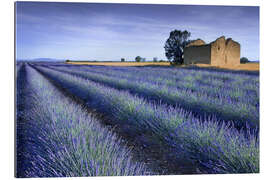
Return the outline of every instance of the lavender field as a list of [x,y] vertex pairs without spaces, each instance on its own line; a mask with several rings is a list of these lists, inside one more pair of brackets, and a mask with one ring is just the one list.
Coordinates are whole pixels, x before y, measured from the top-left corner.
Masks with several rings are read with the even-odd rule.
[[16,173],[17,177],[121,176],[140,175],[195,174],[253,173],[259,173],[259,73],[254,72],[196,68],[158,67],[122,67],[71,65],[60,63],[34,63],[18,62],[16,66],[17,89],[16,94],[16,158],[17,162]]

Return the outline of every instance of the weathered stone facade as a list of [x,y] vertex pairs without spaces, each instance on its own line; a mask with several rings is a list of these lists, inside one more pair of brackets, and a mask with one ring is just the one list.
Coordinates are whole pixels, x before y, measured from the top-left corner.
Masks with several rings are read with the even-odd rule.
[[234,41],[230,38],[227,39],[223,36],[208,44],[204,44],[206,43],[204,41],[200,39],[193,41],[189,44],[188,44],[184,50],[184,64],[209,64],[215,66],[236,66],[240,64],[240,45],[238,42]]

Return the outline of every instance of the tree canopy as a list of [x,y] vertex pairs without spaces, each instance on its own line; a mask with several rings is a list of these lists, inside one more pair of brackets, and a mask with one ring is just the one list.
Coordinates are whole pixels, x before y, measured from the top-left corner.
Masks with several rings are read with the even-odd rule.
[[248,58],[244,57],[243,56],[240,60],[240,63],[244,63],[242,64],[247,63],[249,62]]
[[136,62],[141,62],[142,58],[143,57],[137,56],[135,59]]
[[190,42],[189,37],[190,39],[191,33],[185,30],[183,31],[179,30],[175,30],[170,32],[170,35],[166,42],[164,47],[165,49],[165,54],[169,61],[172,62],[179,64],[182,64],[183,62],[183,55],[185,46]]

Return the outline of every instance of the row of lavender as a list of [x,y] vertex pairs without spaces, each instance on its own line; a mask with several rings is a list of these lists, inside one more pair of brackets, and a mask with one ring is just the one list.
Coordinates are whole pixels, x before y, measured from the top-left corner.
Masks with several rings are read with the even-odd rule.
[[[208,117],[202,121],[202,119],[194,117],[191,113],[180,107],[175,107],[161,103],[151,102],[147,99],[129,92],[116,89],[112,87],[106,86],[110,81],[103,81],[98,82],[97,78],[101,78],[103,80],[101,75],[92,79],[89,75],[87,79],[73,74],[45,67],[37,67],[37,69],[49,78],[66,89],[71,93],[85,101],[88,106],[95,109],[100,112],[112,117],[112,121],[124,128],[128,125],[132,127],[128,133],[138,134],[151,133],[153,138],[147,140],[149,144],[156,143],[161,143],[166,147],[171,147],[170,154],[177,160],[187,156],[189,161],[195,164],[199,164],[199,168],[203,171],[209,173],[248,173],[259,172],[259,145],[258,136],[253,134],[249,128],[245,133],[236,129],[233,124],[218,120],[214,117]],[[152,93],[154,88],[149,83],[150,89],[147,91]],[[162,96],[161,99],[164,100],[166,96]],[[176,97],[171,97],[171,101]],[[146,91],[148,87],[144,86]],[[127,88],[125,90],[132,90]]]
[[27,131],[25,127],[24,112],[25,109],[27,109],[25,102],[25,97],[27,93],[26,89],[25,80],[26,74],[25,67],[21,64],[23,63],[19,63],[17,64],[16,65],[16,145],[16,152],[15,150],[16,156],[15,155],[16,161],[16,177],[24,177],[24,173],[29,166],[28,165],[25,160],[27,156],[30,157],[27,152],[26,154],[27,149],[25,141],[27,135]]
[[258,76],[254,76],[224,73],[219,74],[192,70],[171,70],[167,69],[167,77],[163,68],[128,68],[98,67],[92,68],[81,66],[50,66],[50,68],[63,72],[78,76],[122,90],[126,90],[141,97],[157,101],[161,101],[167,104],[183,108],[199,116],[214,115],[219,119],[232,122],[239,129],[247,129],[246,126],[250,127],[258,132],[259,120],[259,83]]
[[88,72],[101,74],[112,77],[131,80],[141,81],[145,81],[149,83],[157,84],[171,87],[175,87],[178,89],[187,89],[192,90],[192,93],[196,94],[206,94],[210,97],[228,98],[232,101],[246,101],[246,96],[250,96],[250,93],[253,93],[254,100],[248,102],[254,105],[258,105],[258,87],[259,83],[258,76],[238,75],[240,74],[221,73],[209,72],[205,71],[180,69],[152,68],[142,68],[128,67],[124,68],[118,67],[119,68],[111,67],[99,67],[91,68],[84,66],[66,66],[58,67],[62,70],[84,71]]
[[230,72],[222,72],[210,70],[187,69],[181,68],[181,70],[178,68],[167,68],[139,67],[141,68],[135,67],[111,67],[95,66],[95,68],[91,68],[91,66],[65,65],[58,65],[58,66],[49,64],[50,66],[63,68],[84,70],[94,72],[102,72],[102,73],[110,76],[113,75],[120,76],[123,78],[127,77],[131,78],[140,79],[143,77],[147,80],[153,81],[153,80],[157,83],[161,83],[166,84],[172,86],[183,87],[183,83],[187,81],[189,82],[196,83],[197,80],[202,86],[206,84],[211,85],[215,85],[224,87],[237,89],[241,85],[245,89],[251,87],[248,85],[254,85],[254,84],[258,86],[258,76],[254,75],[249,75],[241,73],[238,73],[234,71]]
[[[259,94],[259,81],[258,76],[254,76],[231,73],[213,72],[198,70],[191,70],[175,68],[155,68],[117,67],[100,67],[90,68],[86,66],[74,66],[71,65],[59,67],[63,70],[67,69],[69,70],[73,69],[77,71],[89,71],[94,72],[108,76],[117,78],[122,79],[145,81],[149,83],[164,85],[171,87],[175,87],[178,89],[187,89],[192,90],[192,93],[196,94],[205,94],[211,97],[215,97],[228,99],[228,98],[232,101],[239,101],[249,103],[253,105],[258,106]],[[252,95],[250,99],[245,97]]]
[[120,142],[120,140],[109,130],[101,126],[98,120],[92,115],[83,110],[81,106],[75,103],[70,99],[66,97],[37,71],[27,65],[23,65],[19,70],[17,84],[18,84],[17,95],[17,100],[26,107],[17,115],[17,177],[46,177],[79,176],[102,176],[125,175],[145,175],[150,174],[143,163],[137,163],[132,160],[130,150]]
[[[166,86],[180,90],[191,90],[193,94],[199,96],[203,94],[207,95],[208,97],[217,98],[230,99],[230,101],[243,102],[250,103],[255,106],[258,105],[259,93],[259,81],[258,76],[254,76],[228,73],[213,72],[196,70],[191,70],[175,68],[167,69],[169,68],[152,68],[120,67],[117,68],[113,67],[100,67],[90,68],[86,66],[68,66],[59,68],[63,70],[65,69],[77,71],[83,71],[102,74],[110,77],[114,77],[119,79],[123,79],[131,81],[139,81]],[[248,98],[248,102],[246,96],[250,96],[250,94],[253,94],[252,99]]]
[[[196,80],[202,81],[200,85],[204,85],[204,83],[215,85],[221,85],[227,87],[236,88],[240,85],[246,85],[254,83],[258,83],[258,78],[253,75],[243,75],[243,73],[233,73],[214,71],[188,69],[183,69],[179,70],[179,68],[160,68],[154,67],[156,68],[148,67],[141,68],[133,67],[109,67],[96,66],[94,69],[87,66],[67,65],[62,66],[63,68],[68,67],[69,69],[72,68],[84,70],[90,70],[90,68],[92,72],[102,72],[108,75],[112,75],[112,74],[123,77],[130,77],[139,79],[142,77],[150,81],[155,80],[155,82],[162,83],[169,85],[173,85],[179,87],[184,86],[183,82],[188,81],[195,83]],[[207,82],[210,78],[211,82]],[[136,76],[133,76],[135,72]],[[224,85],[225,80],[227,82]],[[53,66],[56,67],[58,66]]]

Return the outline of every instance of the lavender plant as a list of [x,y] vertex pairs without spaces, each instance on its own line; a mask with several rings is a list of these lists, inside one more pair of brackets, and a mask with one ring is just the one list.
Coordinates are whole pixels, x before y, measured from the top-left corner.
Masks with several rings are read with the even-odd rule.
[[[244,97],[242,102],[236,102],[232,100],[229,96],[225,96],[219,95],[216,97],[209,97],[205,94],[203,90],[198,93],[194,93],[192,89],[182,89],[170,87],[161,84],[145,82],[144,80],[139,80],[115,78],[111,78],[100,74],[96,74],[91,72],[79,72],[72,70],[64,70],[66,71],[58,70],[89,79],[96,82],[105,84],[110,86],[114,88],[128,90],[132,93],[137,94],[145,98],[152,100],[160,101],[161,100],[165,103],[183,108],[196,114],[201,116],[214,114],[223,120],[233,122],[238,129],[245,128],[246,124],[254,129],[258,129],[259,119],[259,106],[255,106],[250,103],[249,102],[255,99]],[[233,93],[237,93],[236,89]],[[253,102],[258,103],[258,100]],[[223,94],[220,91],[219,94]],[[240,91],[240,95],[238,96],[242,96]]]
[[[187,70],[175,71],[174,75],[169,75],[165,74],[173,70],[169,69],[165,72],[155,73],[159,71],[154,68],[151,69],[147,68],[131,68],[131,67],[116,69],[113,67],[99,67],[91,68],[83,66],[58,66],[58,70],[65,70],[72,73],[85,72],[85,73],[79,73],[86,76],[86,73],[90,76],[94,74],[94,76],[102,74],[107,77],[124,80],[131,82],[141,82],[141,81],[149,83],[168,86],[170,88],[176,88],[183,91],[191,90],[193,94],[197,94],[198,95],[202,94],[206,95],[210,98],[228,99],[234,102],[241,102],[255,106],[258,105],[258,83],[257,78],[253,76],[241,75],[234,75],[227,73],[220,73],[219,76],[215,73],[203,72],[192,70]],[[214,85],[215,80],[221,85]],[[250,98],[250,92],[253,91],[253,94]],[[49,66],[55,69],[55,66]],[[206,80],[204,79],[208,80],[204,83],[202,83]]]
[[110,131],[100,125],[98,121],[94,116],[90,115],[78,105],[66,97],[35,70],[27,66],[26,68],[27,74],[27,80],[30,92],[27,103],[32,105],[32,108],[25,111],[25,117],[27,120],[25,127],[29,131],[26,138],[26,145],[29,149],[27,161],[32,165],[24,171],[24,177],[46,177],[81,176],[104,176],[127,175],[146,175],[151,173],[146,168],[143,163],[133,162],[129,149],[121,143],[119,139]]
[[[234,88],[238,88],[237,84],[244,88],[242,82],[246,82],[250,83],[252,81],[257,81],[259,76],[253,75],[249,75],[241,73],[229,72],[209,71],[196,69],[196,70],[191,69],[175,68],[162,68],[140,67],[141,68],[133,67],[105,67],[95,66],[95,68],[87,66],[79,66],[75,65],[63,66],[58,65],[62,69],[71,69],[88,71],[100,73],[110,76],[121,76],[121,78],[129,77],[130,78],[135,78],[139,79],[143,77],[148,80],[154,80],[163,84],[164,80],[171,82],[171,84],[176,86],[183,81],[189,80],[195,82],[195,80],[206,80],[210,85],[212,80],[219,80],[222,86]],[[136,76],[133,75],[136,74]],[[52,66],[55,67],[57,66]]]
[[24,172],[31,166],[28,160],[31,156],[30,154],[31,150],[28,149],[29,145],[26,140],[29,134],[27,128],[28,123],[26,118],[25,117],[25,113],[26,109],[31,109],[31,105],[26,103],[26,95],[29,95],[25,80],[26,78],[26,74],[25,65],[23,62],[17,70],[16,85],[16,123],[15,121],[16,126],[15,130],[16,136],[16,141],[15,145],[16,149],[15,153],[16,167],[16,172],[15,172],[17,177],[24,177]]
[[254,134],[253,130],[247,131],[249,133],[244,133],[235,129],[233,124],[222,123],[217,119],[209,117],[202,119],[195,118],[188,112],[180,108],[176,108],[162,104],[150,103],[139,97],[131,95],[129,92],[121,91],[100,84],[89,80],[65,73],[46,68],[37,68],[48,77],[78,97],[85,100],[88,106],[106,114],[111,116],[114,122],[123,126],[127,124],[133,127],[132,131],[139,133],[149,132],[153,134],[151,141],[159,141],[156,143],[162,143],[166,146],[172,147],[171,154],[177,159],[181,159],[181,156],[187,156],[191,162],[199,163],[201,170],[210,173],[254,173],[259,172],[259,145],[258,136]]

